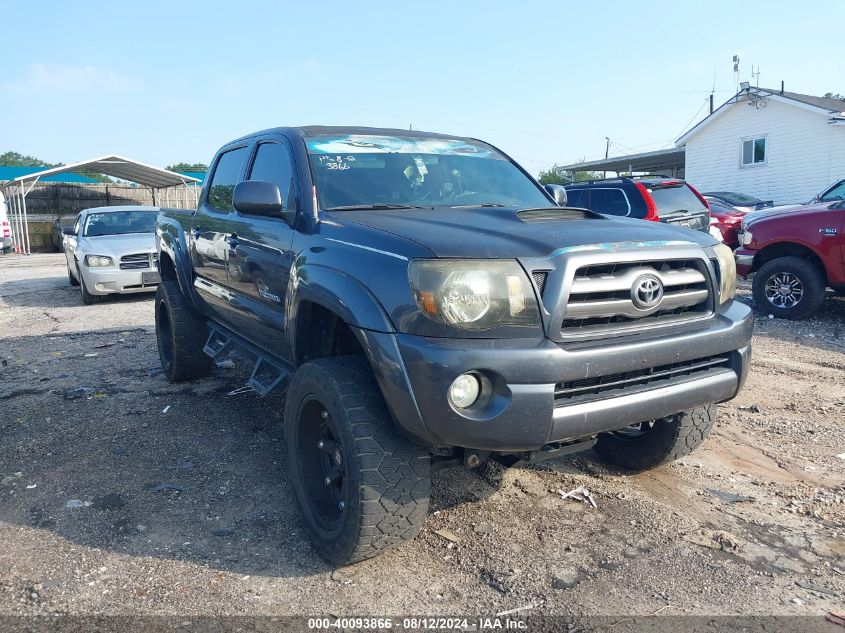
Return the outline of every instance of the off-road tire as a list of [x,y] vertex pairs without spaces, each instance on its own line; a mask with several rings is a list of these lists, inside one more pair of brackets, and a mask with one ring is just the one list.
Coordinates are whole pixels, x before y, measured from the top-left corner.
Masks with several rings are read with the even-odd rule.
[[[796,320],[808,317],[820,307],[825,297],[826,283],[825,279],[821,272],[809,261],[799,257],[787,256],[773,259],[762,266],[754,275],[752,283],[752,291],[757,308],[778,318]],[[766,282],[776,273],[785,273],[798,278],[803,286],[803,295],[798,303],[793,307],[786,308],[775,306],[766,296]]]
[[[294,376],[288,390],[285,409],[285,433],[291,482],[309,535],[317,551],[330,562],[341,565],[354,563],[377,555],[414,538],[419,531],[427,514],[431,487],[431,461],[428,449],[415,445],[396,430],[367,359],[362,356],[341,356],[315,360],[302,365]],[[312,438],[313,424],[329,418],[337,433],[337,443],[343,451],[345,504],[328,528],[317,510],[320,491],[310,495],[308,490],[315,490],[315,477],[309,450],[318,451],[305,438]],[[316,422],[308,412],[322,408]]]
[[79,283],[76,285],[80,286],[82,302],[86,305],[92,305],[101,302],[103,297],[100,295],[94,295],[89,292],[83,276],[78,267],[77,268],[79,279]]
[[69,266],[68,265],[67,270],[69,285],[74,287],[79,286],[79,280],[76,279],[73,275]]
[[169,382],[177,382],[190,380],[206,376],[212,371],[212,359],[202,351],[208,336],[206,322],[186,301],[176,280],[167,280],[159,283],[155,297],[155,316],[157,345],[162,367]]
[[709,433],[715,422],[717,414],[717,405],[710,404],[647,423],[643,424],[641,428],[648,428],[640,435],[632,436],[627,432],[613,432],[601,434],[595,446],[596,452],[607,461],[614,464],[633,471],[643,471],[678,459],[689,454],[701,444]]

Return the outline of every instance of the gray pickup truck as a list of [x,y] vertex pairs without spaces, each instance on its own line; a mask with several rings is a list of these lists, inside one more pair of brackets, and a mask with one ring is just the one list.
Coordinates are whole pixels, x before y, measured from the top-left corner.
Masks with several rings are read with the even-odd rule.
[[474,468],[489,458],[534,461],[587,449],[626,469],[647,469],[689,453],[702,442],[716,419],[716,404],[733,398],[741,388],[749,365],[752,316],[748,307],[734,300],[736,272],[732,251],[705,233],[638,220],[600,216],[584,209],[568,208],[563,187],[541,185],[501,151],[479,140],[430,133],[368,128],[306,127],[270,129],[227,143],[214,158],[196,212],[161,212],[157,228],[161,282],[155,304],[158,350],[170,381],[197,379],[211,372],[213,358],[235,349],[255,363],[249,385],[260,394],[286,387],[284,421],[290,478],[308,531],[320,554],[341,565],[367,558],[414,537],[428,512],[431,468],[461,464]]

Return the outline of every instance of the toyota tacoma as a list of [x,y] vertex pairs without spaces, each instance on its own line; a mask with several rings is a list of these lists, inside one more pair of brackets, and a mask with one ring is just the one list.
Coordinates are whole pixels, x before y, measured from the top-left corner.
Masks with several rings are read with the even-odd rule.
[[291,484],[316,549],[331,562],[345,564],[365,559],[416,536],[427,513],[433,468],[461,464],[474,468],[488,459],[535,461],[589,448],[623,469],[644,470],[688,454],[702,442],[716,420],[716,404],[732,399],[742,387],[749,363],[752,317],[748,307],[734,300],[736,273],[733,253],[706,233],[567,207],[565,189],[551,184],[545,188],[500,150],[479,140],[423,132],[349,127],[274,128],[227,143],[214,157],[196,211],[161,211],[157,227],[160,276],[155,308],[158,351],[168,380],[181,381],[207,376],[215,358],[234,349],[254,363],[248,386],[260,394],[286,388],[284,425]]

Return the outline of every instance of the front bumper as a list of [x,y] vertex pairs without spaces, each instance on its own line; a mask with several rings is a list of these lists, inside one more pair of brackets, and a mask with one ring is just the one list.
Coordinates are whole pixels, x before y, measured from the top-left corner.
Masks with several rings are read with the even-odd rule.
[[[615,340],[562,345],[546,339],[443,339],[360,331],[383,392],[396,421],[409,434],[425,444],[497,451],[528,451],[549,444],[616,429],[707,404],[729,400],[740,391],[748,370],[753,319],[749,307],[734,301],[713,318],[674,329]],[[725,356],[725,363],[717,368],[664,383],[622,389],[589,398],[562,400],[554,393],[561,384],[676,364],[716,355]],[[492,391],[485,405],[474,411],[457,411],[447,402],[447,389],[456,376],[467,371],[479,372],[489,379]]]
[[85,281],[87,290],[93,295],[126,294],[149,292],[154,292],[158,285],[160,278],[158,271],[151,269],[133,269],[125,270],[114,267],[104,268],[93,268],[85,266],[80,270]]
[[757,251],[753,251],[743,247],[739,247],[735,252],[735,258],[737,270],[737,274],[746,279],[751,273],[753,269],[754,259]]

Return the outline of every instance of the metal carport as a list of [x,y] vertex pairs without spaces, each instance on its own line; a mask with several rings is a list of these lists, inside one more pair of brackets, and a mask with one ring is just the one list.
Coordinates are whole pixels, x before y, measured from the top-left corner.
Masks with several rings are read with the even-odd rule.
[[186,203],[190,192],[195,204],[198,199],[198,187],[199,179],[143,163],[116,155],[107,155],[98,158],[47,169],[15,178],[0,185],[6,198],[13,231],[13,236],[16,252],[30,254],[30,248],[26,196],[41,178],[61,173],[86,171],[99,173],[119,179],[136,183],[150,190],[154,205],[160,205],[160,194],[163,189],[165,206],[172,200],[178,199],[169,195],[171,188],[182,185]]
[[658,173],[675,177],[683,177],[685,166],[685,147],[680,147],[672,148],[591,161],[558,167],[562,171],[612,171],[618,173],[625,172]]

